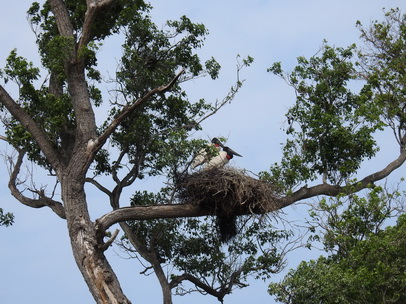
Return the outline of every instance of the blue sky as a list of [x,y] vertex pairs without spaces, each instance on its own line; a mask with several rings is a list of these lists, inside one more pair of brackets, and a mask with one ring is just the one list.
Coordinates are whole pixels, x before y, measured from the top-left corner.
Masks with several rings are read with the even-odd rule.
[[[205,24],[210,32],[204,47],[199,52],[204,60],[214,56],[222,66],[219,80],[197,79],[187,85],[191,98],[205,98],[208,102],[223,98],[236,80],[236,54],[254,56],[254,64],[242,72],[241,77],[246,80],[242,89],[233,102],[203,124],[203,130],[193,136],[204,138],[219,136],[227,137],[229,145],[245,157],[232,160],[234,165],[256,172],[267,169],[271,163],[279,161],[281,156],[281,144],[286,139],[283,130],[284,114],[294,100],[294,92],[281,80],[265,71],[274,61],[281,61],[288,70],[296,64],[296,57],[315,55],[325,38],[331,45],[345,46],[358,41],[359,33],[355,26],[357,19],[367,26],[374,19],[383,20],[382,8],[405,7],[404,0],[351,0],[335,1],[319,0],[295,1],[291,0],[211,1],[152,1],[154,17],[158,24],[163,24],[164,20],[177,18],[185,14],[194,21]],[[10,195],[7,186],[7,170],[5,165],[0,161],[0,206],[7,211],[12,211],[16,217],[16,223],[10,228],[0,227],[0,301],[9,304],[94,303],[92,298],[75,264],[72,256],[65,222],[46,209],[35,210],[21,205]],[[35,38],[26,19],[26,13],[31,1],[21,0],[4,2],[0,11],[1,32],[0,67],[13,48],[17,48],[19,54],[39,64],[35,46]],[[122,258],[126,256],[116,248],[106,252],[121,282],[124,290],[133,303],[161,303],[161,294],[155,276],[145,277],[139,274],[141,270],[136,263]],[[250,287],[236,291],[225,299],[225,303],[243,304],[253,300],[257,303],[274,303],[266,291],[269,282],[252,282]],[[100,70],[105,76],[114,73],[115,64],[120,59],[119,38],[105,43],[101,50]],[[394,140],[382,133],[381,137],[382,145],[379,157],[366,165],[362,172],[370,173],[383,167],[388,159],[393,159],[398,151],[388,142]],[[105,198],[92,191],[88,195],[90,208],[95,219],[109,209],[100,205]],[[195,295],[184,297],[174,297],[174,303],[218,303],[215,298]],[[316,257],[307,250],[291,256],[292,268],[299,260]],[[301,208],[293,207],[285,210],[287,218],[298,219],[304,215]],[[0,143],[2,154],[12,151],[4,143]],[[38,184],[46,184],[46,179],[41,174],[36,180]]]

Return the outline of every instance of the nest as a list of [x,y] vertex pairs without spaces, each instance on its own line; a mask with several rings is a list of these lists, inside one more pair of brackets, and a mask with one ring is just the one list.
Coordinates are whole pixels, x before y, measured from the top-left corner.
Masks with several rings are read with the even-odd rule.
[[279,196],[274,187],[266,181],[256,179],[249,175],[243,170],[228,167],[226,168],[214,168],[207,170],[203,170],[190,174],[185,175],[179,178],[176,185],[179,200],[183,203],[187,203],[202,206],[212,211],[212,214],[217,216],[217,225],[221,242],[227,242],[237,234],[236,219],[238,215],[257,214],[264,214],[276,210],[276,201]]

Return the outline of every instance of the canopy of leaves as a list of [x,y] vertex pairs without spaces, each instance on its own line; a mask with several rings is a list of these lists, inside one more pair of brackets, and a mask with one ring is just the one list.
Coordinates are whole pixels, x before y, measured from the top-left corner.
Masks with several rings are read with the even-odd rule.
[[388,126],[392,128],[402,151],[405,147],[404,139],[406,134],[405,113],[405,69],[406,35],[405,16],[397,9],[386,12],[386,20],[382,22],[375,21],[368,30],[358,24],[366,48],[357,50],[354,44],[346,48],[330,47],[325,43],[319,53],[309,59],[298,57],[298,65],[289,74],[285,74],[279,61],[267,70],[281,77],[296,91],[296,101],[286,114],[288,127],[286,133],[290,136],[283,149],[284,156],[282,162],[272,166],[269,173],[264,173],[264,177],[288,190],[302,182],[312,181],[321,175],[324,182],[330,182],[337,185],[343,183],[359,169],[363,160],[373,157],[379,148],[373,136],[376,131]]
[[383,110],[382,117],[393,130],[401,149],[405,149],[404,137],[406,133],[406,30],[406,14],[402,14],[399,8],[386,11],[384,22],[374,21],[369,28],[364,28],[360,22],[356,23],[361,33],[361,37],[365,43],[365,48],[360,51],[361,77],[366,77],[369,84],[376,94],[375,101]]
[[347,48],[335,48],[324,45],[319,56],[315,56],[309,59],[302,57],[297,58],[299,64],[287,77],[283,74],[280,63],[275,63],[270,71],[284,78],[295,89],[297,96],[295,105],[288,110],[287,117],[288,125],[287,134],[291,136],[284,147],[284,159],[281,165],[276,165],[271,168],[272,179],[288,188],[293,186],[302,181],[310,181],[315,179],[318,175],[322,175],[334,183],[340,183],[357,170],[364,159],[373,157],[377,150],[376,144],[373,138],[373,133],[383,126],[380,122],[377,108],[371,101],[371,92],[365,88],[358,94],[353,93],[349,87],[350,80],[354,80],[356,71],[352,60],[356,46],[351,46]]
[[[73,148],[76,123],[63,63],[74,53],[83,60],[88,79],[89,97],[96,106],[100,106],[105,98],[95,84],[102,79],[97,69],[97,52],[103,39],[114,33],[122,33],[125,38],[123,46],[123,56],[114,81],[117,86],[110,102],[112,106],[105,124],[100,127],[100,133],[116,117],[117,113],[152,89],[167,83],[182,69],[186,70],[185,79],[208,73],[213,79],[217,77],[220,67],[212,57],[203,65],[194,50],[201,47],[208,32],[204,25],[192,23],[187,17],[183,16],[177,21],[168,21],[165,28],[160,29],[152,22],[148,13],[151,7],[142,1],[128,0],[114,1],[111,7],[105,8],[106,12],[98,15],[91,31],[91,42],[79,50],[73,51],[78,42],[66,37],[60,36],[48,2],[41,7],[39,3],[34,3],[27,13],[36,34],[43,66],[48,72],[49,85],[43,84],[42,88],[36,89],[35,85],[40,76],[40,69],[18,55],[15,49],[8,58],[6,67],[1,72],[4,79],[16,82],[19,88],[19,103],[34,119],[47,135],[50,141],[64,159],[68,159]],[[191,103],[180,86],[175,86],[171,92],[156,96],[141,109],[128,116],[117,129],[112,138],[112,145],[119,148],[121,160],[134,162],[140,172],[145,168],[153,168],[149,172],[154,175],[167,165],[172,156],[187,146],[186,139],[187,131],[199,127],[195,121],[212,107],[203,100]],[[30,159],[41,165],[51,169],[41,154],[38,146],[22,125],[11,118],[5,118],[8,139],[16,147],[26,151]],[[86,0],[66,1],[75,38],[80,36],[86,10]],[[101,150],[96,159],[95,174],[111,174],[113,166],[121,166],[117,162],[111,161],[107,150]],[[183,151],[183,156],[190,152],[190,148]],[[171,148],[178,146],[177,152]]]
[[333,259],[329,257],[320,257],[317,261],[302,262],[296,270],[291,270],[281,283],[274,283],[270,285],[269,292],[274,295],[279,302],[284,303],[361,303],[404,303],[406,299],[406,255],[404,249],[406,245],[406,214],[399,217],[397,225],[370,235],[367,239],[357,242],[345,256],[338,259]]
[[310,210],[311,224],[310,230],[314,233],[311,239],[316,240],[321,240],[324,246],[324,250],[332,254],[332,258],[339,258],[347,256],[356,244],[367,239],[370,234],[377,234],[382,228],[389,218],[398,216],[399,212],[404,212],[405,208],[404,203],[405,192],[395,191],[392,193],[381,187],[374,187],[363,197],[354,194],[347,198],[343,197],[331,198],[328,200],[324,198],[315,206]]
[[[194,50],[202,46],[207,30],[202,24],[194,24],[185,16],[181,17],[179,21],[168,21],[165,29],[158,29],[148,15],[139,15],[132,18],[125,28],[126,39],[123,48],[123,55],[116,76],[117,87],[107,121],[101,128],[102,131],[116,116],[122,108],[134,103],[141,97],[149,91],[171,81],[181,68],[186,71],[186,78],[191,78],[207,73],[214,79],[218,74],[220,67],[212,57],[203,65]],[[196,121],[205,113],[214,108],[203,100],[193,102],[189,101],[186,94],[179,85],[175,85],[170,92],[155,96],[152,100],[124,119],[111,138],[112,146],[116,146],[129,161],[136,165],[139,171],[138,177],[142,177],[144,169],[149,169],[147,174],[154,175],[159,174],[163,170],[170,171],[175,167],[182,167],[197,145],[201,145],[201,141],[192,140],[187,141],[188,131],[200,128]],[[112,172],[112,164],[108,164],[109,156],[106,150],[102,150],[97,157],[97,169],[96,174]]]

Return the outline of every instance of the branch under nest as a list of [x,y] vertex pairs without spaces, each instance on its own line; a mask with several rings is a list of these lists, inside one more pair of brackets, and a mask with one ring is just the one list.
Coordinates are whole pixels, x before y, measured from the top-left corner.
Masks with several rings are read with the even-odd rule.
[[246,171],[228,167],[226,168],[215,168],[208,170],[202,170],[195,173],[180,176],[176,182],[177,193],[180,201],[185,203],[202,206],[211,210],[213,214],[218,217],[217,223],[221,241],[227,242],[237,234],[236,219],[237,215],[256,214],[264,214],[278,209],[276,202],[279,197],[278,193],[272,185],[265,181],[259,180],[247,175]]

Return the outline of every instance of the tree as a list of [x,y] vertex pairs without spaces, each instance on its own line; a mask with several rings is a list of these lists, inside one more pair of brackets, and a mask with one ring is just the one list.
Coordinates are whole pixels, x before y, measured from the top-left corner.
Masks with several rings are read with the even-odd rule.
[[[35,208],[48,206],[59,216],[67,220],[74,255],[78,265],[96,301],[100,303],[129,303],[103,253],[111,242],[103,242],[106,230],[102,223],[92,223],[88,212],[84,186],[85,182],[93,183],[103,191],[103,187],[87,174],[93,163],[95,176],[110,174],[117,185],[110,194],[111,204],[114,209],[118,208],[118,199],[123,188],[130,185],[143,174],[145,167],[152,167],[151,174],[162,172],[167,165],[157,154],[164,155],[173,142],[184,142],[186,128],[197,128],[198,124],[189,120],[202,118],[204,111],[212,109],[202,101],[192,105],[177,84],[181,77],[195,77],[206,72],[192,49],[200,46],[206,33],[204,26],[192,23],[186,18],[168,23],[169,31],[160,31],[152,23],[147,14],[149,6],[141,1],[47,1],[42,8],[35,2],[28,12],[37,35],[37,40],[44,68],[48,73],[49,84],[35,89],[35,82],[40,76],[40,70],[12,51],[2,72],[6,82],[11,80],[17,83],[19,88],[19,97],[16,101],[1,87],[2,110],[6,110],[12,115],[4,119],[8,141],[15,147],[19,154],[10,177],[10,188],[13,195],[22,203]],[[95,67],[98,43],[111,34],[126,30],[127,34],[126,56],[132,59],[130,63],[123,60],[123,71],[117,73],[118,91],[117,99],[112,102],[111,115],[103,126],[96,126],[94,108],[101,105],[101,95],[95,84],[101,78]],[[20,182],[18,176],[25,155],[31,161],[48,170],[61,186],[61,203],[43,189],[30,188],[35,196],[30,198],[18,188]],[[113,146],[118,145],[121,149],[117,162],[108,162],[109,155],[102,148],[109,138]],[[119,177],[118,172],[123,156],[134,166],[123,177]],[[218,65],[211,59],[207,70],[214,78]],[[131,85],[137,87],[136,91],[129,89]]]
[[[127,301],[121,291],[117,281],[102,253],[114,241],[115,234],[104,244],[105,227],[98,233],[89,217],[86,206],[83,186],[85,182],[92,184],[108,196],[112,209],[120,209],[120,197],[124,188],[147,175],[152,176],[164,173],[173,178],[177,167],[184,165],[195,148],[202,145],[201,141],[186,141],[187,131],[198,129],[200,122],[231,100],[241,85],[239,80],[226,98],[212,106],[202,100],[194,104],[190,103],[178,83],[208,73],[212,78],[216,78],[219,66],[213,59],[207,60],[205,70],[192,50],[200,47],[206,32],[205,26],[191,23],[187,17],[167,23],[168,30],[160,30],[153,24],[148,15],[149,6],[140,1],[109,1],[88,9],[83,1],[49,1],[42,8],[35,2],[28,12],[37,35],[37,40],[44,67],[48,72],[49,85],[35,89],[34,82],[40,77],[39,70],[13,50],[8,58],[6,67],[2,71],[5,82],[14,81],[19,87],[19,99],[14,101],[3,88],[4,105],[12,115],[2,119],[6,127],[7,141],[15,147],[19,154],[15,163],[11,162],[10,188],[14,196],[26,205],[37,208],[48,206],[62,218],[66,218],[72,238],[74,255],[97,302],[109,302],[114,300],[104,298],[107,294],[120,302]],[[101,94],[95,85],[100,78],[96,65],[97,42],[117,31],[125,31],[124,55],[115,80],[117,85],[106,122],[97,129],[94,120],[93,107],[101,106]],[[63,204],[57,201],[51,192],[47,198],[46,189],[30,185],[28,189],[34,194],[34,198],[29,198],[18,188],[23,182],[18,178],[25,155],[33,162],[45,168],[60,183]],[[110,175],[116,185],[109,189],[105,188],[99,178],[103,175]],[[119,222],[131,241],[137,241],[123,217]],[[111,147],[118,147],[117,155],[101,148],[108,138]],[[238,66],[239,70],[253,61],[249,57]],[[234,279],[229,287],[222,287],[227,292],[238,282]],[[150,201],[144,197],[140,205],[145,205]],[[173,217],[165,212],[160,217]],[[84,147],[79,146],[82,139],[86,142]],[[140,218],[156,218],[145,214]],[[177,277],[176,287],[183,280]],[[75,158],[79,163],[69,165]],[[65,193],[65,182],[70,185]],[[161,199],[160,204],[169,201]],[[183,211],[190,212],[190,206]],[[158,274],[159,265],[154,269]],[[202,214],[210,214],[206,209]],[[88,171],[94,175],[86,176]],[[138,247],[139,252],[146,253]]]
[[[144,198],[141,203],[125,204],[121,201],[122,190],[147,176],[165,175],[172,179],[187,166],[191,155],[201,147],[202,141],[188,139],[189,131],[199,129],[199,123],[232,99],[241,85],[239,79],[224,100],[214,105],[207,104],[204,100],[194,103],[190,102],[181,86],[183,81],[206,74],[216,78],[220,66],[211,58],[204,65],[193,51],[201,46],[207,31],[203,25],[193,23],[186,17],[168,22],[166,30],[160,30],[147,15],[151,7],[141,0],[48,0],[42,7],[35,2],[28,13],[35,32],[43,69],[36,68],[29,61],[12,51],[1,74],[6,83],[13,80],[18,86],[20,95],[15,99],[0,85],[0,99],[7,140],[19,153],[12,165],[9,186],[11,192],[21,203],[34,208],[49,207],[60,217],[66,220],[76,263],[97,303],[131,303],[121,290],[119,282],[104,253],[114,241],[116,232],[109,237],[107,230],[118,222],[129,237],[132,231],[126,222],[160,219],[177,219],[217,215],[209,208],[197,204],[148,201]],[[356,192],[385,177],[405,162],[406,154],[404,144],[404,129],[400,128],[401,150],[399,157],[385,168],[360,180],[348,188],[336,174],[341,173],[344,179],[355,173],[364,157],[373,157],[372,134],[382,126],[377,113],[387,113],[388,107],[382,103],[375,102],[379,93],[371,83],[369,89],[361,95],[369,109],[377,110],[371,115],[358,103],[353,107],[351,102],[336,105],[343,108],[352,107],[347,114],[356,123],[358,119],[366,122],[356,149],[362,148],[360,152],[354,151],[346,153],[355,160],[347,164],[339,154],[346,151],[345,142],[341,142],[332,154],[319,148],[329,142],[319,142],[313,149],[323,157],[323,162],[311,170],[312,158],[307,159],[309,174],[292,178],[295,183],[314,179],[316,173],[326,172],[332,184],[324,184],[293,190],[291,181],[282,185],[284,167],[265,176],[269,181],[279,186],[280,194],[274,203],[275,209],[280,209],[306,198],[324,194],[335,196],[343,192]],[[101,79],[97,66],[97,49],[108,36],[120,33],[124,34],[123,56],[115,78],[116,87],[108,105],[108,116],[102,124],[96,124],[95,107],[106,106],[105,97],[96,86]],[[54,193],[53,189],[39,188],[34,185],[23,187],[19,178],[23,161],[29,161],[45,169],[55,180],[55,186],[60,188],[60,200]],[[112,210],[93,222],[88,210],[85,187],[87,182],[108,196]],[[333,125],[337,131],[358,141],[351,128],[340,127],[341,120]],[[346,81],[332,82],[337,91],[328,102],[335,104]],[[284,162],[292,164],[298,157],[287,153]],[[393,105],[401,114],[401,101],[394,96]],[[333,49],[319,68],[335,57]],[[108,186],[102,181],[105,176],[112,178],[113,186]],[[141,236],[152,238],[147,229]],[[241,65],[248,65],[253,60],[248,58]],[[299,117],[292,114],[292,118],[300,123]],[[348,58],[347,51],[342,51],[343,58]],[[326,78],[317,79],[323,86]],[[244,214],[236,209],[235,216]],[[316,138],[316,131],[308,138]],[[327,135],[328,140],[334,138],[332,134]],[[316,90],[314,96],[324,92]],[[316,122],[320,117],[311,116]],[[303,132],[309,131],[303,125]]]
[[[385,22],[373,22],[370,31],[363,29],[359,23],[367,52],[361,49],[357,51],[355,44],[346,48],[329,46],[325,42],[319,53],[309,59],[298,57],[298,64],[290,74],[284,73],[280,62],[275,63],[267,70],[284,79],[295,91],[297,97],[295,105],[289,109],[286,115],[288,126],[286,132],[289,137],[283,149],[284,157],[280,164],[274,164],[268,172],[264,172],[263,176],[289,193],[285,200],[287,206],[295,201],[319,195],[335,196],[341,193],[356,192],[385,177],[404,163],[406,155],[404,142],[406,133],[404,122],[405,108],[404,94],[405,90],[405,68],[402,62],[405,56],[405,17],[398,9],[387,12]],[[373,134],[387,127],[392,129],[400,149],[399,157],[382,170],[361,179],[352,180],[364,160],[373,158],[379,149]],[[311,187],[305,186],[298,190],[293,190],[303,182],[312,182],[321,176],[324,183]],[[366,81],[357,94],[351,90],[351,83],[358,80]]]
[[[404,193],[397,192],[389,193],[379,186],[369,192],[367,198],[362,198],[355,195],[345,202],[340,198],[332,200],[330,204],[323,200],[310,212],[315,224],[311,228],[313,232],[318,232],[312,239],[321,239],[328,256],[322,256],[315,260],[301,262],[297,269],[290,271],[280,283],[270,283],[269,291],[280,303],[403,303],[405,299],[405,266],[406,256],[404,251],[405,241],[405,216]],[[398,217],[397,224],[393,227],[382,228],[391,217]]]
[[[384,22],[374,21],[368,29],[364,29],[361,23],[357,23],[366,46],[355,53],[356,46],[335,49],[325,45],[321,56],[308,59],[299,57],[299,64],[289,76],[283,76],[279,62],[269,70],[283,77],[296,89],[298,96],[296,105],[288,111],[289,134],[293,134],[295,140],[288,141],[284,151],[291,161],[272,166],[273,178],[283,186],[294,186],[297,182],[314,179],[319,174],[323,175],[323,182],[332,181],[336,183],[344,182],[348,188],[334,199],[323,199],[309,211],[313,222],[309,228],[313,234],[310,241],[321,241],[328,255],[308,262],[303,261],[296,270],[291,270],[280,283],[270,283],[269,293],[276,296],[276,300],[282,303],[403,303],[405,282],[404,227],[404,193],[396,191],[392,193],[372,183],[364,199],[352,193],[359,183],[350,179],[364,157],[369,158],[373,156],[377,148],[371,134],[387,125],[391,128],[402,153],[405,149],[405,100],[405,68],[404,64],[406,45],[406,17],[397,8],[386,12]],[[345,85],[352,79],[363,79],[367,82],[356,96]],[[398,217],[397,226],[384,228],[389,218]],[[354,143],[364,142],[359,149],[351,148]],[[300,126],[300,132],[294,130],[294,122]],[[356,53],[358,61],[349,61]],[[315,124],[315,117],[320,117],[319,124]],[[332,86],[335,82],[341,83],[340,87]],[[354,141],[353,136],[357,136],[359,140]]]

